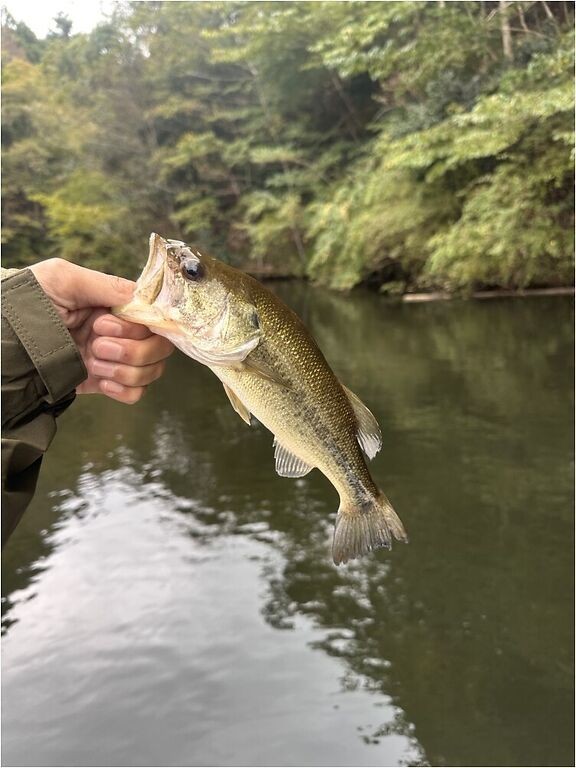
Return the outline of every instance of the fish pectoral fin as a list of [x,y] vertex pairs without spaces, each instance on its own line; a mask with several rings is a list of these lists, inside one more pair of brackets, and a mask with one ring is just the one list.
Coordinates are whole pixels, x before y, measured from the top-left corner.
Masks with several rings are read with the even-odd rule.
[[251,415],[249,410],[232,389],[225,384],[223,384],[224,389],[228,397],[233,408],[245,422],[249,425],[251,424]]
[[381,448],[382,444],[382,438],[379,426],[374,416],[371,412],[357,396],[346,387],[342,385],[353,409],[357,424],[357,440],[365,454],[371,459],[376,455]]
[[242,372],[253,374],[286,388],[291,389],[290,385],[270,366],[266,363],[260,360],[256,360],[248,356],[237,369],[244,371]]
[[284,446],[274,437],[274,448],[275,466],[277,474],[283,477],[296,478],[303,477],[311,471],[313,467],[305,462]]

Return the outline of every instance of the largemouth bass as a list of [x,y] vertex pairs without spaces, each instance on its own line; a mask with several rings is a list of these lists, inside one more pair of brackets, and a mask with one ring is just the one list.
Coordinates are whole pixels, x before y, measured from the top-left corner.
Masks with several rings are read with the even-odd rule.
[[252,414],[273,433],[276,471],[282,477],[298,478],[317,468],[329,479],[339,493],[340,503],[335,522],[332,555],[337,565],[380,547],[390,548],[392,537],[407,542],[403,525],[386,497],[374,484],[363,454],[372,459],[381,447],[381,433],[375,418],[365,405],[339,381],[299,317],[276,296],[255,279],[179,241],[166,239],[152,233],[148,261],[137,283],[133,299],[129,304],[114,309],[115,314],[128,320],[146,325],[154,332],[166,337],[187,355],[209,367],[222,383],[233,408],[248,425]]

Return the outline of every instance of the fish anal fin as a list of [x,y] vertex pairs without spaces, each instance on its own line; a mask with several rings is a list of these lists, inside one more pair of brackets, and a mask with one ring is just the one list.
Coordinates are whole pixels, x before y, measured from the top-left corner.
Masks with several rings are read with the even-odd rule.
[[244,421],[249,425],[251,424],[251,415],[249,410],[231,388],[227,384],[223,383],[223,386],[233,408]]
[[275,437],[274,442],[274,448],[275,466],[277,474],[283,477],[294,478],[303,477],[311,471],[313,467],[302,460],[291,451],[284,447]]
[[357,439],[363,451],[371,460],[377,454],[382,445],[382,438],[380,428],[373,414],[353,392],[343,385],[342,386],[348,398],[354,412],[357,424]]

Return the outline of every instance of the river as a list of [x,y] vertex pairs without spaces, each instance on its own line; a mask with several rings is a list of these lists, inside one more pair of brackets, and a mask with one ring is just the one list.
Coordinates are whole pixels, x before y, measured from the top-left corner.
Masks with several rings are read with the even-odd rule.
[[99,397],[80,397],[60,419],[59,432],[44,463],[36,499],[3,553],[3,765],[18,766],[339,766],[535,766],[570,765],[573,760],[573,301],[566,297],[400,304],[361,290],[345,297],[305,285],[278,284],[274,287],[304,318],[336,372],[371,408],[383,429],[383,448],[370,467],[404,522],[411,541],[336,569],[329,551],[338,494],[318,471],[294,481],[275,475],[271,434],[258,424],[250,428],[235,414],[214,374],[178,353],[171,358],[166,374],[136,407],[127,407]]

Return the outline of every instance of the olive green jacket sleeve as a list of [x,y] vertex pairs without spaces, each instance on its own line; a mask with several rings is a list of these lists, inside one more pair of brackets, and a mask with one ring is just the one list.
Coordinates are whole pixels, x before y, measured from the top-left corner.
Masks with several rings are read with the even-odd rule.
[[56,418],[75,398],[75,387],[88,376],[78,350],[52,304],[29,269],[19,270],[2,270],[2,296],[1,311],[2,319],[1,358],[2,426],[2,547],[11,534],[33,496],[43,455],[49,446],[56,431]]

